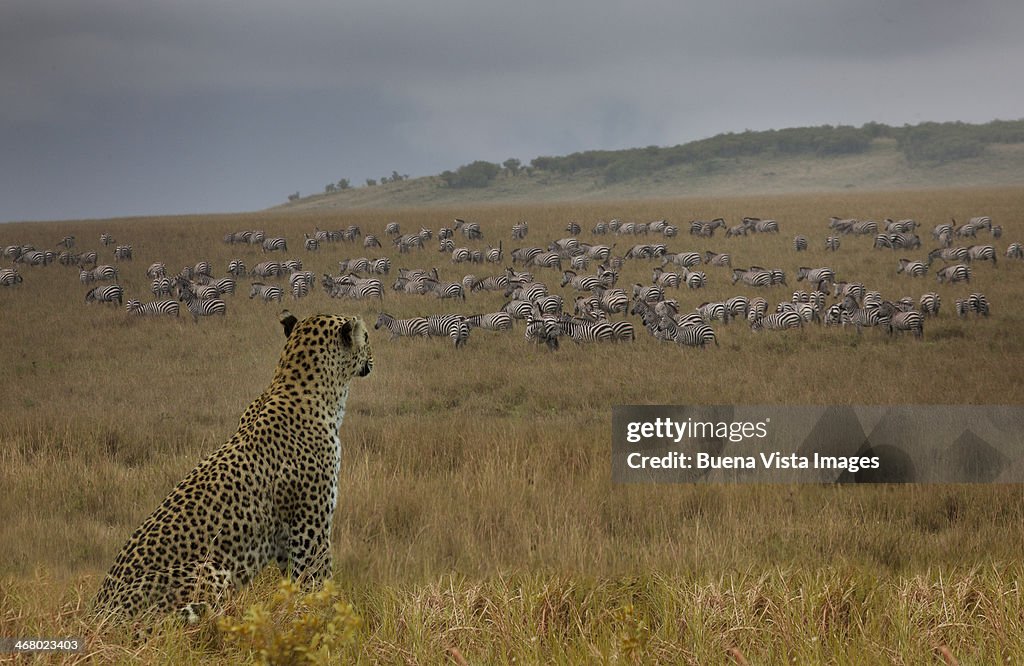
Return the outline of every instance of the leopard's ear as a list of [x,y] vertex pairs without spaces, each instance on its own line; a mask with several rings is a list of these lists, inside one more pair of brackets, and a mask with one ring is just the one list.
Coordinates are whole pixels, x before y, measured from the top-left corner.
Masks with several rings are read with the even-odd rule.
[[280,324],[282,324],[286,338],[289,337],[296,324],[298,323],[298,319],[288,311],[284,310],[281,314]]
[[342,343],[346,348],[355,349],[363,348],[368,342],[368,334],[364,323],[361,317],[355,316],[347,320],[343,325],[340,332]]

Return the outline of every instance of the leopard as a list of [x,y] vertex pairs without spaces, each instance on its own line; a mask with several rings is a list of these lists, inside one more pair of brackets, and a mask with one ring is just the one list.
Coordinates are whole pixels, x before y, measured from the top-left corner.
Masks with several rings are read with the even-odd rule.
[[227,595],[246,586],[265,568],[275,564],[284,574],[307,586],[317,587],[332,575],[331,532],[337,502],[342,450],[339,435],[352,378],[369,376],[375,360],[365,321],[357,315],[316,314],[300,320],[286,310],[279,317],[287,339],[270,384],[244,411],[235,434],[188,473],[130,536],[107,573],[94,600],[93,610],[107,617],[127,619],[177,612],[188,622],[195,622]]

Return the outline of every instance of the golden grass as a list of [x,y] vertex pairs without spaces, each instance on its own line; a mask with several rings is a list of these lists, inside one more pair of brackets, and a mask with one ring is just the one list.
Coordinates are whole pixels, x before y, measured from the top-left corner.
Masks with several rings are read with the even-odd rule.
[[[829,329],[756,334],[740,323],[716,327],[721,347],[700,352],[657,343],[643,332],[633,345],[578,346],[566,341],[556,354],[525,344],[521,323],[512,334],[477,331],[458,353],[447,340],[394,340],[375,333],[375,372],[354,383],[343,433],[342,495],[334,531],[336,581],[366,625],[346,658],[368,662],[443,662],[455,647],[468,663],[613,661],[722,664],[732,647],[752,663],[922,663],[942,644],[965,663],[989,663],[1023,652],[1020,592],[1024,501],[1017,486],[820,487],[816,486],[618,486],[610,483],[610,406],[617,404],[1020,404],[1024,391],[1021,295],[1024,266],[1001,257],[1006,244],[1023,238],[1024,189],[974,190],[669,200],[83,221],[0,225],[0,246],[27,242],[42,248],[73,232],[81,249],[97,249],[101,230],[135,246],[135,262],[121,267],[126,296],[148,298],[147,264],[164,260],[171,271],[208,259],[220,276],[233,256],[252,264],[264,259],[260,251],[221,243],[223,233],[252,227],[285,237],[310,271],[336,273],[338,259],[390,255],[395,269],[437,266],[446,280],[498,272],[503,266],[454,266],[435,247],[408,256],[341,243],[312,254],[301,250],[302,232],[357,224],[384,239],[383,224],[398,220],[405,231],[447,225],[455,215],[482,222],[486,240],[459,245],[514,247],[507,234],[513,222],[530,221],[527,245],[547,245],[573,219],[588,231],[598,219],[668,220],[684,228],[669,249],[729,251],[736,267],[754,263],[787,269],[791,285],[764,293],[771,303],[789,298],[796,266],[831,265],[842,279],[860,280],[894,298],[937,290],[943,297],[943,315],[926,323],[925,341]],[[188,469],[232,434],[241,411],[268,383],[282,343],[277,306],[247,300],[246,279],[228,303],[228,316],[200,322],[129,319],[122,309],[84,303],[77,271],[56,266],[20,269],[25,283],[0,290],[5,390],[0,431],[0,636],[85,635],[98,662],[232,663],[247,657],[210,628],[164,628],[141,646],[87,624],[85,606],[125,538]],[[836,255],[823,252],[828,216],[916,218],[927,249],[933,224],[987,213],[1005,228],[998,268],[975,265],[971,286],[938,286],[933,276],[918,280],[895,275],[897,252],[870,250],[870,239],[846,238]],[[493,311],[505,301],[500,294],[471,294],[465,304],[389,292],[381,303],[332,301],[318,290],[306,300],[284,304],[299,316],[316,311],[355,312],[372,322],[381,308],[396,315]],[[699,240],[684,234],[689,219],[724,216],[731,224],[744,215],[775,217],[783,228],[778,237]],[[674,294],[685,307],[757,290],[730,285],[728,271],[707,266],[708,289]],[[953,299],[973,289],[987,293],[994,315],[986,320],[956,320]],[[224,612],[233,617],[273,593],[272,581],[245,594]],[[626,266],[619,284],[648,283],[653,262],[637,261]],[[790,244],[797,232],[811,239],[811,251],[797,255]],[[539,269],[536,276],[558,292],[559,274]],[[623,252],[633,239],[599,238]]]

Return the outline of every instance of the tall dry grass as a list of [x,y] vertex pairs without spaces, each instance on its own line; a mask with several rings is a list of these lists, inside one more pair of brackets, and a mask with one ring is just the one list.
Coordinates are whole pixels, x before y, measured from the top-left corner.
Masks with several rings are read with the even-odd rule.
[[[83,249],[97,249],[101,230],[134,247],[136,260],[120,268],[126,296],[148,298],[147,264],[164,260],[172,272],[204,259],[222,276],[229,258],[262,261],[261,251],[221,243],[223,233],[252,227],[285,237],[310,271],[336,273],[338,259],[391,255],[395,269],[437,266],[445,280],[498,272],[503,266],[454,266],[435,247],[409,255],[336,243],[314,254],[301,250],[302,232],[357,224],[384,239],[383,226],[394,219],[407,231],[450,224],[454,215],[482,222],[486,239],[459,245],[513,247],[507,232],[515,221],[531,222],[526,245],[547,245],[573,219],[588,231],[597,220],[668,220],[684,228],[669,249],[729,251],[736,267],[754,264],[787,269],[791,285],[766,292],[730,285],[728,271],[707,266],[708,289],[674,294],[685,308],[740,293],[788,301],[796,266],[829,266],[894,298],[935,290],[943,296],[943,315],[926,324],[925,341],[830,329],[754,334],[744,324],[717,325],[720,347],[701,352],[657,343],[643,332],[634,344],[579,346],[566,342],[556,354],[525,344],[521,325],[511,334],[475,331],[466,349],[455,352],[447,340],[390,340],[376,333],[374,373],[354,383],[343,438],[342,494],[334,532],[336,577],[367,624],[354,656],[366,661],[440,661],[453,645],[474,662],[613,660],[707,663],[737,645],[751,662],[920,663],[941,642],[982,664],[1023,651],[1019,592],[1024,502],[1017,486],[820,487],[816,486],[616,486],[609,481],[612,404],[1021,404],[1022,265],[1002,258],[1006,244],[1024,239],[1024,191],[1003,189],[397,210],[326,214],[265,214],[0,225],[0,246],[24,242],[45,248],[72,232]],[[0,636],[87,632],[82,609],[126,537],[189,468],[230,436],[244,407],[269,381],[283,340],[276,306],[249,301],[245,279],[228,303],[228,316],[200,322],[129,319],[122,309],[86,303],[76,270],[53,266],[20,269],[25,283],[0,290],[4,392],[0,412]],[[916,218],[927,249],[932,224],[986,213],[1005,228],[998,267],[976,265],[970,287],[895,275],[897,252],[871,250],[870,239],[845,238],[838,254],[823,251],[828,216]],[[372,322],[381,308],[395,315],[490,312],[505,302],[500,294],[471,294],[465,304],[387,292],[383,303],[332,301],[319,290],[306,300],[284,304],[299,316],[316,311],[356,312]],[[108,635],[92,636],[98,659],[229,663],[240,656],[211,636],[171,629],[142,648],[125,647]],[[697,240],[684,232],[690,218],[776,217],[783,230],[778,237]],[[971,289],[987,293],[994,316],[960,321],[952,315],[953,299]],[[624,268],[619,284],[649,283],[652,261],[634,261]],[[538,270],[537,277],[571,300],[554,271]],[[795,254],[790,241],[799,232],[811,238],[811,251]],[[598,238],[624,252],[633,239]]]

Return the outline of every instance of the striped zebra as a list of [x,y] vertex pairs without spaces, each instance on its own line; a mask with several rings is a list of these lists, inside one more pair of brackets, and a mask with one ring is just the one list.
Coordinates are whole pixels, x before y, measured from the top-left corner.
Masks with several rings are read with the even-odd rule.
[[562,334],[562,328],[558,320],[551,318],[534,319],[531,315],[527,320],[524,336],[527,342],[535,344],[544,343],[552,351],[559,349],[559,339]]
[[510,252],[513,264],[522,263],[529,266],[529,262],[535,257],[545,252],[544,248],[536,247],[525,247],[521,248],[515,248]]
[[654,249],[651,244],[635,244],[623,255],[628,259],[642,259],[651,258],[653,255]]
[[[443,254],[446,253],[452,253],[455,249],[455,245],[454,240],[449,237],[439,236],[438,252]],[[442,228],[442,232],[444,231]]]
[[137,300],[127,300],[125,303],[126,307],[126,311],[130,314],[138,316],[169,316],[178,317],[180,309],[179,302],[174,300],[170,300],[156,301],[143,304]]
[[503,291],[509,287],[509,278],[507,274],[499,274],[490,276],[484,278],[474,279],[470,287],[470,291]]
[[512,330],[514,321],[513,319],[507,312],[495,312],[489,313],[472,315],[465,318],[466,324],[471,328],[480,328],[484,330],[495,331]]
[[85,294],[85,303],[98,302],[116,303],[119,305],[123,305],[123,290],[121,285],[103,285],[92,288]]
[[501,241],[499,241],[498,248],[488,247],[485,253],[485,258],[488,263],[502,263],[504,254]]
[[924,327],[922,314],[913,310],[903,312],[897,312],[892,315],[887,324],[889,334],[892,335],[894,331],[912,331],[915,337],[919,339],[923,339],[923,331]]
[[1005,255],[1007,258],[1024,259],[1024,246],[1019,242],[1014,242],[1009,245],[1006,250]]
[[115,241],[112,235],[108,233],[100,233],[100,241],[101,245],[105,246],[109,246],[115,244]]
[[661,266],[663,267],[669,263],[672,263],[681,267],[688,268],[699,265],[703,263],[703,258],[696,252],[681,252],[673,254],[670,253],[663,256]]
[[282,237],[268,237],[263,240],[261,245],[263,252],[282,251],[287,251],[288,248],[286,239]]
[[962,225],[954,227],[953,232],[954,236],[961,238],[975,238],[979,225],[969,222]]
[[524,240],[528,233],[528,222],[525,221],[514,224],[511,229],[511,236],[512,240]]
[[335,279],[328,275],[323,276],[322,285],[326,293],[333,298],[345,297],[360,300],[371,298],[383,299],[383,283],[377,278],[358,278],[351,276],[343,276]]
[[200,298],[186,283],[179,296],[179,300],[185,303],[186,307],[189,311],[193,318],[194,323],[197,323],[200,317],[206,317],[215,315],[226,316],[226,302],[218,298],[210,298],[206,299]]
[[16,262],[34,266],[46,265],[56,258],[56,254],[52,252],[46,252],[35,250],[29,250],[17,256]]
[[146,269],[146,276],[152,279],[160,277],[166,277],[167,273],[166,264],[163,262],[154,262]]
[[284,270],[281,263],[273,261],[265,261],[257,264],[250,270],[249,275],[252,277],[257,277],[264,278],[281,276],[284,272]]
[[430,286],[436,298],[442,299],[457,298],[465,299],[465,292],[461,282],[455,282],[433,281]]
[[[350,225],[340,233],[340,239],[343,241],[352,241],[362,236],[361,228],[357,225]],[[429,237],[424,239],[429,241]]]
[[970,293],[966,299],[956,299],[956,311],[959,317],[966,317],[969,312],[974,312],[976,316],[981,315],[987,318],[990,314],[988,301],[983,293]]
[[805,251],[808,249],[808,240],[806,236],[800,235],[796,235],[793,240],[794,248],[796,252]]
[[591,258],[585,254],[581,254],[572,257],[570,260],[570,269],[576,271],[586,270],[590,266]]
[[835,271],[829,267],[810,268],[808,267],[798,267],[796,277],[797,282],[806,281],[817,286],[819,291],[826,291],[836,280]]
[[923,316],[937,316],[939,313],[941,305],[941,299],[938,293],[932,292],[928,292],[920,296],[919,303],[919,308]]
[[311,252],[314,251],[318,251],[320,248],[320,241],[316,237],[312,237],[307,234],[304,234],[304,249]]
[[677,237],[680,229],[676,226],[671,224],[667,224],[663,227],[662,232],[663,236],[667,238],[672,238]]
[[471,257],[471,252],[470,248],[460,247],[451,250],[451,263],[461,263],[469,261]]
[[705,251],[704,263],[710,265],[731,268],[731,256],[726,253],[717,253],[710,251]]
[[537,299],[523,299],[526,300],[531,300],[537,307],[541,314],[558,314],[562,312],[564,305],[562,296],[557,294],[544,296]]
[[56,244],[62,245],[69,250],[74,247],[76,238],[74,235],[66,235]]
[[482,232],[479,223],[473,222],[468,222],[468,223],[461,219],[455,217],[454,222],[454,227],[456,231],[460,230],[467,239],[472,240],[477,240],[482,238]]
[[245,263],[242,260],[234,259],[229,261],[227,268],[227,272],[231,275],[237,277],[246,276],[247,270]]
[[368,234],[363,238],[363,248],[382,248],[382,245],[379,239],[376,235]]
[[383,257],[371,261],[369,267],[368,272],[375,274],[385,275],[389,273],[391,268],[391,260],[387,257]]
[[[727,315],[727,318],[739,318],[743,319],[747,317],[751,307],[751,302],[749,298],[743,295],[738,295],[728,298],[724,303]],[[765,309],[767,306],[767,302],[765,302]]]
[[289,278],[289,290],[294,300],[308,296],[311,292],[313,288],[315,279],[314,274],[310,271],[301,271],[292,274]]
[[580,224],[576,222],[569,222],[564,230],[573,235],[578,235],[582,233],[582,228]]
[[926,275],[928,268],[928,264],[924,262],[905,259],[899,259],[898,262],[897,274],[902,273],[912,277],[920,277]]
[[151,283],[151,292],[157,297],[164,296],[171,297],[173,283],[171,279],[167,277],[155,277]]
[[996,263],[996,253],[995,248],[991,245],[973,245],[967,247],[967,260],[972,262],[975,261],[991,261],[995,267]]
[[948,280],[950,284],[958,282],[970,282],[971,274],[971,270],[969,266],[965,264],[954,264],[945,267],[936,273],[937,279],[939,283],[944,283]]
[[864,327],[874,327],[886,323],[892,314],[890,310],[882,307],[858,307],[853,298],[848,296],[844,300],[842,306],[841,322],[844,328],[850,325],[855,326],[859,335]]
[[911,233],[915,228],[919,226],[919,223],[911,219],[906,219],[895,221],[890,218],[886,218],[884,221],[885,225],[884,228],[887,233]]
[[298,259],[288,259],[281,262],[281,274],[285,275],[304,270],[303,269],[303,262]]
[[566,314],[560,321],[562,333],[577,343],[606,342],[616,341],[617,337],[615,331],[609,323],[576,319]]
[[750,230],[751,230],[757,233],[779,233],[779,226],[777,221],[773,219],[764,219],[744,218],[744,221],[751,220]]
[[678,289],[682,281],[680,274],[673,272],[666,272],[660,267],[654,267],[652,274],[652,283],[663,288],[672,287]]
[[591,231],[592,235],[605,235],[609,232],[610,228],[608,223],[604,222],[597,222],[594,226]]
[[399,253],[409,253],[413,248],[424,249],[424,244],[425,240],[421,234],[404,234],[392,240],[394,245],[398,248]]
[[707,283],[707,279],[706,274],[702,271],[692,271],[685,268],[682,277],[688,289],[696,289],[703,288]]
[[629,298],[624,290],[617,288],[611,289],[596,289],[592,292],[598,299],[599,308],[606,313],[611,314],[623,313],[628,309]]
[[945,262],[956,261],[960,262],[969,260],[968,255],[968,249],[965,247],[948,247],[944,248],[938,248],[929,252],[929,261],[933,261],[939,258]]
[[633,284],[633,298],[645,301],[649,303],[653,303],[659,301],[664,300],[664,293],[662,288],[656,285],[652,285],[646,286],[639,283]]
[[867,290],[862,283],[838,282],[833,285],[833,296],[836,298],[844,298],[848,296],[852,297],[856,302],[862,301]]
[[934,227],[932,231],[932,235],[935,240],[947,248],[952,244],[953,236],[953,226],[949,224],[941,224]]
[[392,340],[398,337],[403,336],[427,337],[429,329],[427,319],[420,317],[416,317],[405,319],[396,319],[389,314],[385,313],[380,313],[374,328],[378,330],[383,327],[390,332]]
[[776,313],[787,312],[794,312],[799,315],[804,322],[815,322],[819,321],[818,309],[814,304],[807,302],[782,302],[777,305]]
[[910,233],[893,233],[888,236],[889,247],[893,249],[916,249],[921,247],[921,240],[916,234]]
[[214,288],[220,295],[231,294],[235,294],[237,283],[235,279],[231,277],[224,277],[212,281],[208,286]]
[[732,283],[734,284],[739,281],[750,286],[759,287],[767,287],[773,285],[773,277],[771,272],[763,269],[756,269],[734,268],[732,271]]
[[348,272],[358,273],[363,272],[369,272],[370,268],[370,260],[365,257],[360,257],[338,261],[339,271],[343,273]]
[[80,281],[84,284],[95,281],[108,280],[117,281],[119,272],[116,266],[109,265],[99,265],[90,270],[84,269],[80,270]]
[[239,231],[237,232],[230,232],[224,235],[223,240],[225,244],[249,243],[249,238],[253,232],[249,231]]
[[828,236],[825,240],[825,247],[826,251],[830,251],[834,252],[838,250],[840,246],[840,238],[837,236]]
[[728,324],[729,313],[723,302],[706,302],[697,306],[696,310],[699,315],[702,322],[709,324],[713,321],[721,321]]
[[529,320],[534,315],[534,306],[532,302],[523,300],[513,299],[501,306],[500,311],[505,312],[515,319]]
[[561,270],[561,257],[558,252],[550,251],[546,251],[535,255],[525,262],[524,265],[529,267],[531,266],[553,268]]
[[716,335],[712,327],[702,323],[688,326],[676,326],[672,339],[681,346],[698,347],[702,349],[706,348],[709,343],[714,343],[715,347],[719,345]]
[[881,249],[886,248],[893,249],[893,245],[890,238],[890,235],[886,234],[879,234],[874,237],[873,246],[872,244],[873,249]]
[[12,286],[21,283],[23,280],[22,276],[18,272],[18,271],[12,268],[0,268],[0,286]]
[[400,226],[399,222],[388,222],[385,227],[385,234],[388,236],[397,236],[401,235]]
[[564,287],[568,286],[573,289],[579,291],[591,291],[605,286],[601,280],[595,275],[578,275],[573,271],[564,271],[560,285]]
[[863,221],[854,221],[847,233],[851,233],[855,235],[876,235],[878,232],[878,226],[876,222],[871,220],[867,220]]
[[116,245],[113,256],[115,261],[129,261],[133,259],[132,245]]
[[429,337],[448,337],[452,339],[453,343],[456,348],[463,346],[468,338],[469,334],[469,328],[465,321],[465,318],[460,315],[454,314],[435,314],[426,316],[427,326],[427,333]]
[[772,330],[782,330],[798,328],[802,327],[803,321],[799,314],[794,311],[788,311],[762,315],[750,322],[751,331]]
[[251,284],[249,299],[257,298],[266,303],[275,300],[282,303],[284,290],[280,287],[257,282]]
[[603,262],[607,261],[611,255],[612,247],[605,245],[597,245],[581,244],[580,247],[588,257],[596,261]]

